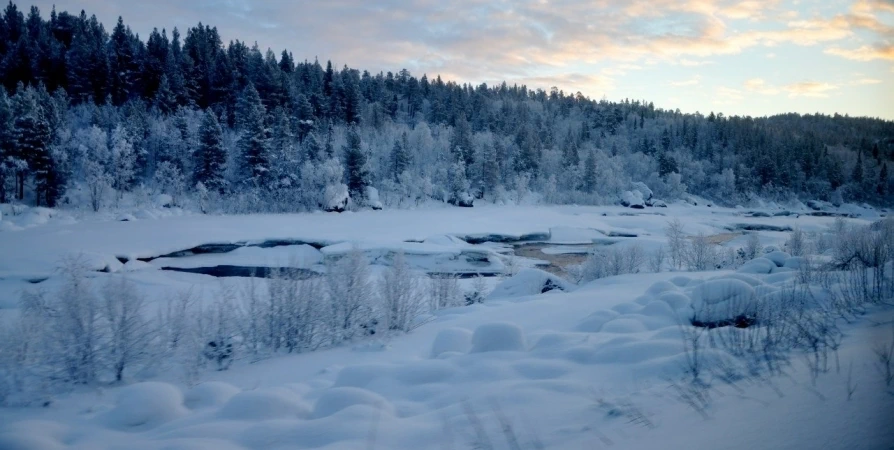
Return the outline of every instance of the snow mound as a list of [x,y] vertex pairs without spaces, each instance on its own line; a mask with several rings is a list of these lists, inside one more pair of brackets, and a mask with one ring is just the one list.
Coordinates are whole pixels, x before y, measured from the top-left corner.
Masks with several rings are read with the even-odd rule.
[[361,364],[346,366],[339,371],[334,384],[335,387],[365,387],[373,380],[389,375],[391,372],[391,366],[377,363],[371,363],[367,364]]
[[383,205],[379,197],[379,193],[377,189],[371,186],[365,186],[365,204],[371,208],[375,210],[379,210],[383,209]]
[[622,316],[605,323],[602,328],[603,332],[617,333],[621,334],[628,333],[636,333],[646,331],[649,329],[641,321],[631,318],[624,317]]
[[211,381],[202,383],[194,387],[187,392],[184,397],[184,404],[191,409],[215,407],[223,405],[229,401],[232,397],[241,391],[237,388],[227,383]]
[[135,260],[130,260],[122,266],[121,271],[126,272],[134,272],[144,270],[155,270],[157,266],[153,266],[153,265],[146,262],[134,259]]
[[759,257],[745,263],[737,270],[739,273],[754,274],[769,274],[777,265],[771,260],[763,257]]
[[691,293],[692,307],[694,311],[693,324],[701,323],[709,327],[727,325],[735,323],[739,324],[743,320],[753,317],[757,306],[754,288],[744,281],[733,279],[714,279],[696,287]]
[[665,302],[672,308],[676,310],[687,307],[691,304],[691,300],[685,293],[681,292],[666,292],[659,295],[658,299]]
[[115,407],[102,417],[106,424],[115,428],[151,428],[175,419],[185,414],[186,410],[183,405],[184,398],[182,392],[176,387],[168,383],[156,382],[142,382],[123,388],[118,397]]
[[801,257],[792,257],[785,260],[783,267],[792,269],[799,270],[807,264],[805,258]]
[[123,264],[115,257],[111,255],[87,252],[85,252],[78,255],[79,261],[84,264],[87,269],[96,271],[113,273],[119,271],[123,268]]
[[771,261],[778,267],[782,267],[785,263],[785,261],[791,257],[789,254],[781,251],[774,251],[764,255],[763,257]]
[[673,291],[679,291],[678,285],[675,284],[669,281],[659,281],[651,286],[646,292],[647,294],[654,295],[658,295],[664,292]]
[[692,280],[688,277],[684,276],[675,276],[668,281],[679,287],[685,287]]
[[497,351],[524,351],[526,348],[525,340],[522,329],[517,325],[509,323],[492,323],[482,325],[477,328],[472,337],[472,347],[471,352],[475,353]]
[[468,330],[460,328],[447,328],[439,332],[432,343],[431,356],[435,358],[447,352],[467,353],[472,348],[472,332]]
[[514,276],[504,281],[497,285],[488,297],[491,299],[535,295],[555,290],[563,291],[567,292],[573,290],[573,285],[569,282],[557,276],[538,269],[526,268],[521,270]]
[[407,364],[395,369],[393,373],[393,377],[405,385],[416,385],[443,382],[451,378],[457,373],[457,369],[451,364],[442,360],[424,360]]
[[618,317],[619,313],[612,310],[600,310],[591,314],[580,323],[576,328],[578,331],[591,332],[593,333],[601,331],[603,326],[608,322]]
[[131,221],[135,221],[137,220],[135,216],[129,213],[122,213],[124,214],[120,214],[116,217],[116,221],[127,222]]
[[244,391],[233,396],[219,412],[220,417],[233,420],[264,420],[288,418],[305,418],[309,416],[310,410],[302,401],[298,394],[286,388],[273,388],[253,391]]
[[364,389],[349,387],[336,387],[325,391],[316,402],[313,413],[313,418],[322,418],[327,417],[352,406],[359,405],[365,405],[374,407],[390,413],[393,411],[392,405],[384,398],[374,393]]
[[0,448],[10,450],[48,450],[63,449],[67,447],[60,442],[49,437],[35,434],[27,434],[19,432],[10,432],[6,433],[0,433]]

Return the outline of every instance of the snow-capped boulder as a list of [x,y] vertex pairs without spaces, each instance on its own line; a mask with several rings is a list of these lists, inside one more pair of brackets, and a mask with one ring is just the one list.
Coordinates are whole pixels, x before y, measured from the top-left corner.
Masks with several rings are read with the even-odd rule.
[[639,191],[624,191],[621,195],[620,203],[623,206],[635,209],[643,209],[645,205],[642,195]]
[[365,189],[365,197],[366,205],[375,210],[379,210],[383,209],[383,205],[379,198],[379,193],[377,189],[371,186],[367,186]]
[[645,184],[641,182],[633,182],[631,191],[638,192],[643,201],[647,203],[651,201],[653,197],[653,193],[651,189]]
[[347,186],[343,184],[327,186],[324,193],[324,200],[323,209],[327,212],[342,212],[346,210],[350,199]]
[[455,206],[464,207],[473,207],[474,200],[473,196],[466,192],[463,192],[452,196],[448,199],[448,203]]
[[709,280],[693,289],[691,293],[693,314],[691,324],[710,328],[733,325],[740,327],[748,327],[754,320],[757,308],[757,298],[753,287],[744,281],[733,279],[716,279]]
[[171,195],[165,194],[159,194],[155,197],[154,202],[155,206],[161,208],[168,208],[173,206],[173,199]]
[[125,213],[124,214],[120,214],[116,219],[118,221],[124,222],[135,221],[137,220],[135,216],[133,214]]
[[778,267],[784,266],[786,260],[792,257],[787,253],[780,251],[773,251],[775,252],[768,253],[763,256],[764,258],[768,259],[774,263]]
[[490,299],[534,295],[549,292],[554,290],[567,291],[573,290],[573,285],[569,282],[553,274],[538,269],[526,268],[521,270],[515,275],[497,285],[488,297]]
[[663,200],[653,199],[648,202],[648,206],[663,208],[667,208],[667,204]]
[[756,274],[770,274],[774,268],[778,266],[771,260],[763,257],[759,257],[747,262],[741,266],[738,270],[739,273]]

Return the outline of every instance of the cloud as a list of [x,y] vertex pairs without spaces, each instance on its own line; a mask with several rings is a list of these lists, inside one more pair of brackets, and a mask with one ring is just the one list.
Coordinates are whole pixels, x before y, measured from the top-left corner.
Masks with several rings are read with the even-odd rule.
[[838,86],[829,83],[812,81],[805,81],[787,85],[782,88],[789,93],[789,97],[792,98],[801,96],[806,97],[824,98],[827,97],[829,92],[838,89]]
[[870,61],[878,59],[889,60],[894,60],[894,45],[889,45],[871,46],[865,45],[855,49],[845,49],[837,47],[832,47],[825,50],[825,53],[857,61]]
[[768,84],[765,80],[758,78],[755,78],[747,80],[743,83],[744,88],[749,91],[765,95],[775,95],[779,93],[779,89],[776,87]]
[[855,85],[869,85],[878,84],[882,83],[882,80],[870,78],[863,78],[852,81],[850,84]]
[[668,86],[679,87],[692,86],[699,85],[701,81],[701,75],[698,75],[686,80],[668,82]]
[[[408,68],[415,74],[437,74],[472,83],[501,80],[520,82],[556,80],[571,84],[559,86],[566,91],[582,90],[586,94],[599,95],[583,89],[616,89],[615,83],[607,81],[639,67],[664,63],[693,67],[714,63],[716,56],[739,54],[750,49],[789,44],[805,47],[829,44],[826,53],[859,61],[894,58],[891,49],[882,45],[892,29],[878,18],[880,13],[894,9],[890,0],[857,0],[845,15],[825,13],[792,14],[790,5],[778,0],[524,0],[514,2],[415,0],[331,0],[324,2],[297,2],[290,0],[157,0],[137,3],[131,0],[33,0],[46,15],[54,2],[58,11],[95,13],[108,27],[120,16],[145,39],[153,27],[180,28],[181,32],[201,21],[218,27],[224,41],[238,39],[278,50],[290,49],[298,60],[318,58],[373,71]],[[872,37],[863,48],[843,50],[845,40],[854,39],[856,29]]]

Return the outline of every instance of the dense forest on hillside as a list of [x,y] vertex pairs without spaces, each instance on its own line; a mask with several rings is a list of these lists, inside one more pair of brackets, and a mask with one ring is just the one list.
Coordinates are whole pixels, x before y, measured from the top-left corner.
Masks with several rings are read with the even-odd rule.
[[300,59],[285,50],[278,54],[240,41],[223,42],[216,28],[200,24],[182,33],[155,29],[145,42],[120,19],[110,32],[91,15],[52,11],[46,20],[35,6],[24,12],[10,1],[0,24],[0,202],[101,209],[166,193],[175,205],[223,212],[300,211],[341,207],[378,206],[403,207],[431,199],[459,203],[472,197],[496,202],[613,203],[636,182],[646,183],[661,199],[673,200],[690,192],[724,204],[799,198],[891,204],[894,181],[887,165],[894,157],[894,122],[871,118],[788,114],[759,118],[679,112],[637,100],[612,102],[554,88],[548,91],[515,85],[475,86],[403,71],[376,73]]

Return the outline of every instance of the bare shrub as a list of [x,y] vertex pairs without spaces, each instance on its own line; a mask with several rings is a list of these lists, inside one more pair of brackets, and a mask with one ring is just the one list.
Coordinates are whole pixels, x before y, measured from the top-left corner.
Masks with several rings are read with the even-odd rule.
[[657,273],[661,272],[665,261],[667,257],[665,246],[660,246],[650,255],[649,260],[649,267],[652,272]]
[[665,234],[668,240],[668,244],[671,261],[674,268],[679,269],[684,265],[684,255],[686,246],[685,235],[683,231],[683,225],[678,218],[675,218],[669,221],[665,230]]
[[715,247],[703,233],[700,233],[691,239],[688,245],[684,246],[683,254],[683,258],[689,271],[702,271],[715,269],[718,262],[719,256]]

